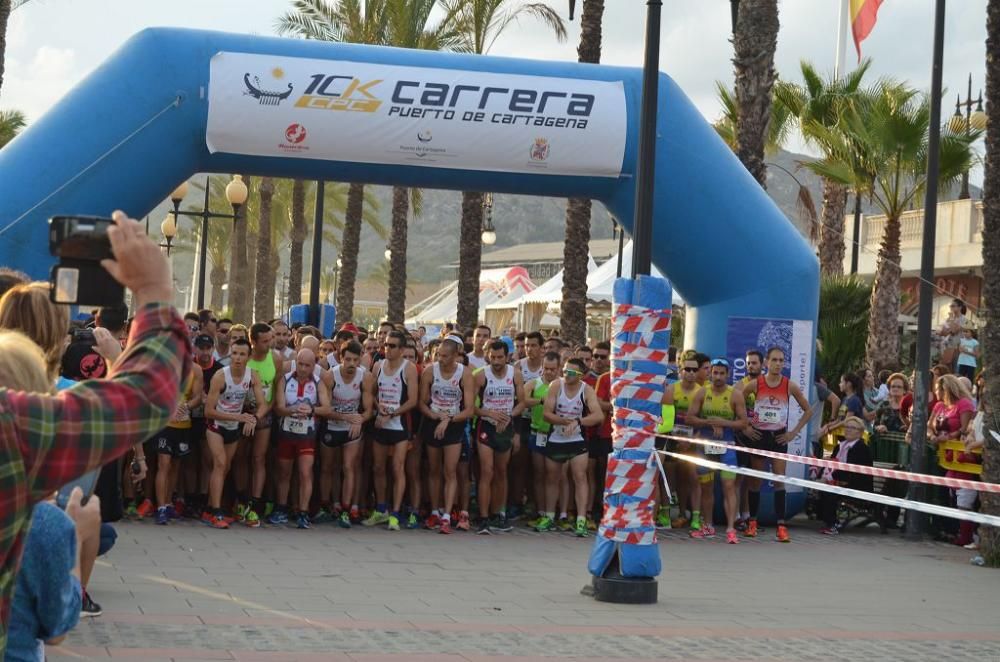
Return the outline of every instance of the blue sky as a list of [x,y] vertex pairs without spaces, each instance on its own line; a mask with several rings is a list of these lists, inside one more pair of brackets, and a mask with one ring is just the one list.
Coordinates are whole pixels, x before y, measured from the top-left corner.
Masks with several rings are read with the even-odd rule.
[[[271,35],[275,19],[290,8],[288,0],[173,0],[164,3],[147,0],[32,0],[13,13],[9,29],[5,78],[0,99],[0,108],[21,108],[31,120],[38,117],[134,33],[148,26],[174,26]],[[662,16],[661,68],[676,80],[710,121],[720,112],[713,87],[716,79],[732,84],[729,1],[725,0],[667,1]],[[874,32],[863,45],[864,54],[874,58],[874,74],[906,79],[920,89],[929,89],[934,0],[884,0]],[[781,29],[775,65],[781,77],[797,81],[799,60],[808,59],[822,70],[833,70],[839,0],[783,0],[780,4]],[[969,73],[973,77],[974,96],[984,82],[986,0],[965,0],[949,3],[945,46],[944,83],[948,89],[943,109],[945,117],[953,113],[956,92],[964,92]],[[636,0],[605,0],[603,61],[612,64],[641,67],[646,3]],[[539,24],[526,20],[495,43],[492,54],[555,60],[575,60],[579,20],[569,25],[569,41],[560,44]],[[567,0],[550,0],[550,5],[565,16]],[[796,151],[809,151],[795,138],[788,147]],[[852,44],[847,55],[849,67],[856,62]],[[972,181],[981,184],[981,170],[972,174]]]

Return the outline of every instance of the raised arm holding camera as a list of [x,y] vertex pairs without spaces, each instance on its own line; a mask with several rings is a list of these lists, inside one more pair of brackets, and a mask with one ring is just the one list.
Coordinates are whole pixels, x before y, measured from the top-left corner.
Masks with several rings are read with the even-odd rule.
[[190,367],[190,348],[185,327],[170,303],[172,296],[170,265],[155,243],[145,235],[139,223],[116,211],[108,234],[114,259],[103,260],[101,264],[118,282],[132,291],[137,310],[127,349],[115,363],[108,379],[84,381],[55,395],[0,389],[0,532],[0,653],[4,651],[13,583],[22,550],[32,506],[72,480],[125,453],[135,440],[148,438],[165,425],[179,398],[181,381]]

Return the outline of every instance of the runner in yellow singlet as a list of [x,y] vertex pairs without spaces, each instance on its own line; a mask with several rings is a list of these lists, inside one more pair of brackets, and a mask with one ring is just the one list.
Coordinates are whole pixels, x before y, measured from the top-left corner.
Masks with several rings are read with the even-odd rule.
[[[679,518],[671,522],[662,502],[657,517],[657,525],[664,528],[681,528],[690,522],[691,528],[698,531],[701,527],[700,509],[701,491],[697,476],[697,466],[688,462],[682,462],[677,466],[676,491],[681,512]],[[681,379],[665,389],[660,404],[674,407],[674,424],[671,434],[679,436],[691,436],[692,430],[686,419],[686,414],[695,395],[701,387],[698,382],[699,363],[693,352],[686,352],[681,365]],[[667,444],[667,448],[675,447],[678,453],[693,454],[697,452],[688,442],[679,441],[676,446],[672,443]],[[685,510],[690,507],[691,515],[690,521],[686,516]]]

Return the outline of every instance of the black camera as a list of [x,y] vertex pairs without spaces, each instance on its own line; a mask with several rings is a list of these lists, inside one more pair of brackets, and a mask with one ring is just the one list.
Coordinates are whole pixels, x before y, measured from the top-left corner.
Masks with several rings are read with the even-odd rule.
[[109,307],[124,305],[124,288],[100,264],[101,260],[114,258],[107,232],[113,221],[107,218],[84,216],[54,216],[49,221],[49,250],[52,255],[59,258],[59,262],[52,268],[50,298],[53,302],[61,304]]

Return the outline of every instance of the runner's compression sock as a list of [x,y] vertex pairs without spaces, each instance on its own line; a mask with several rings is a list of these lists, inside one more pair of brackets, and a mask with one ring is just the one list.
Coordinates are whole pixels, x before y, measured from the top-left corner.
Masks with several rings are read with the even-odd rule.
[[749,506],[750,510],[750,519],[756,519],[759,511],[760,501],[760,492],[751,490],[748,495]]
[[780,523],[784,523],[785,515],[786,489],[774,490],[774,501],[775,513],[779,524]]

